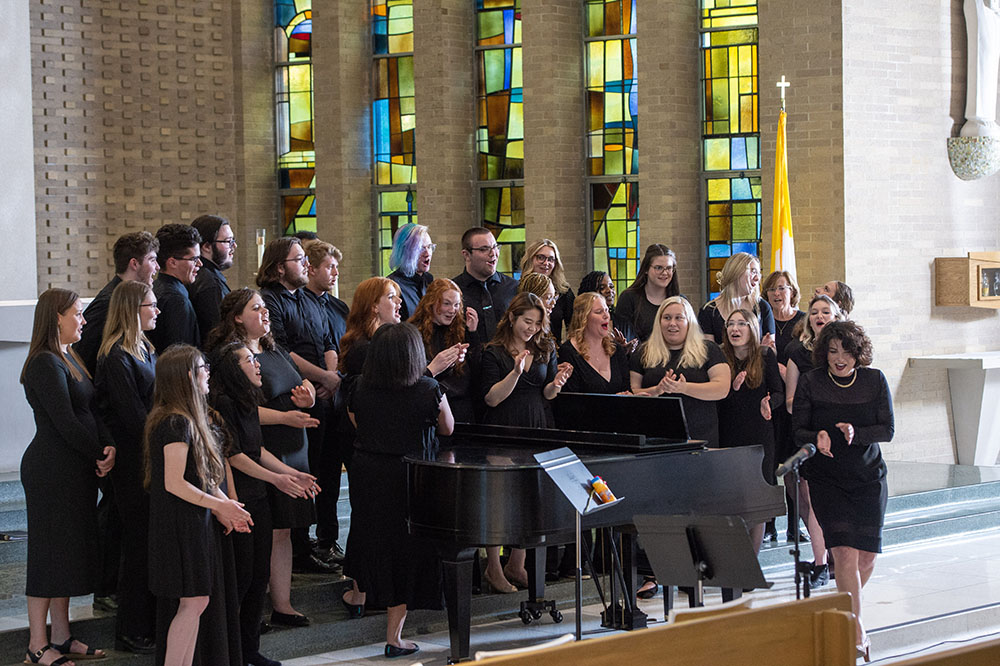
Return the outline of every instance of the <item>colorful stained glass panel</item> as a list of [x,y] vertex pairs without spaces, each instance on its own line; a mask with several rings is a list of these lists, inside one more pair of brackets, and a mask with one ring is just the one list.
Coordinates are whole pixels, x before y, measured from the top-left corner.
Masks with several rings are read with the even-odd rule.
[[587,77],[588,171],[590,175],[621,175],[638,173],[638,76],[636,68],[636,38],[624,40],[596,40],[587,43]]
[[477,46],[493,46],[521,44],[521,0],[476,0],[477,20]]
[[518,179],[523,177],[523,108],[521,47],[483,50],[478,52],[479,64],[477,151],[478,151],[479,180],[497,180]]
[[586,36],[591,37],[596,37],[636,34],[636,0],[586,0]]
[[282,229],[283,235],[292,235],[300,231],[317,231],[316,220],[316,206],[314,194],[294,194],[281,197],[282,219]]
[[741,26],[754,26],[758,25],[757,6],[757,0],[701,0],[702,28],[719,28]]
[[374,53],[378,55],[409,53],[413,52],[413,13],[412,0],[372,0],[372,33]]
[[636,182],[591,183],[592,225],[591,231],[594,265],[594,270],[608,272],[615,284],[619,294],[634,281],[641,256],[639,252],[639,186]]
[[374,151],[377,185],[416,183],[415,151],[414,146],[415,114],[412,55],[377,59],[374,63],[374,87],[373,118]]
[[[705,113],[703,133],[707,136],[758,132],[758,98],[756,30],[739,32],[752,34],[753,43],[723,46],[703,46],[704,68],[703,88]],[[704,40],[708,41],[709,35],[705,34]]]
[[524,187],[519,185],[498,187],[484,187],[480,189],[482,218],[482,226],[490,230],[501,248],[497,271],[520,279],[520,264],[524,251],[525,238],[524,195]]
[[728,257],[737,252],[748,252],[758,257],[762,229],[761,176],[708,178],[706,184],[707,200],[706,204],[708,237],[707,255],[708,261],[708,283],[710,292],[715,294],[719,290],[716,275]]
[[409,223],[417,223],[416,202],[416,196],[414,190],[404,190],[400,191],[382,191],[377,194],[377,239],[379,259],[380,275],[387,276],[391,271],[389,264],[393,237],[400,226]]

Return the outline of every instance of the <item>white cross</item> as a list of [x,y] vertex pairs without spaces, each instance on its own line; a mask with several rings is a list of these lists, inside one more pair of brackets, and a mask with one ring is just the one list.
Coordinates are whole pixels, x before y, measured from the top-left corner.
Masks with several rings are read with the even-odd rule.
[[780,81],[776,83],[776,87],[780,88],[780,96],[782,108],[784,108],[786,88],[790,87],[791,83],[786,80],[783,74]]

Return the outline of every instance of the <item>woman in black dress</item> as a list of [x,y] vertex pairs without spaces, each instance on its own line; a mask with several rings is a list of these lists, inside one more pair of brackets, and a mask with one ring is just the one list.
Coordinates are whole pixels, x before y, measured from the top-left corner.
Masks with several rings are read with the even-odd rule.
[[153,290],[143,281],[123,281],[112,293],[102,341],[97,356],[95,384],[102,418],[114,436],[116,444],[116,466],[110,476],[114,487],[117,508],[122,520],[122,556],[118,585],[118,609],[116,621],[116,647],[141,654],[153,652],[156,621],[156,600],[148,589],[148,545],[149,497],[142,486],[143,470],[143,435],[146,418],[152,406],[156,353],[143,332],[154,329],[159,312]]
[[569,325],[571,320],[574,295],[565,275],[565,271],[558,248],[553,241],[545,238],[535,241],[526,247],[520,264],[522,277],[535,273],[546,276],[551,280],[554,290],[554,300],[550,309],[550,321],[551,333],[558,344],[562,339],[563,327]]
[[634,282],[620,294],[616,307],[616,314],[624,321],[629,322],[637,338],[642,342],[648,339],[656,327],[657,311],[662,302],[667,298],[680,295],[679,283],[676,272],[676,254],[663,244],[654,243],[647,247]]
[[742,251],[729,257],[717,275],[720,292],[717,296],[706,304],[698,314],[698,322],[704,333],[720,345],[725,338],[725,323],[733,311],[742,308],[752,312],[758,318],[762,345],[774,348],[775,323],[769,302],[760,297],[760,285],[761,274],[759,259]]
[[377,329],[384,324],[399,323],[401,319],[401,301],[398,285],[391,280],[381,277],[372,277],[361,282],[356,289],[348,316],[345,333],[340,340],[340,354],[339,369],[344,377],[341,390],[345,392],[345,399],[349,399],[354,384],[362,372],[369,342]]
[[[785,394],[786,412],[790,415],[794,415],[794,399],[800,377],[814,368],[813,359],[813,350],[815,342],[825,325],[844,318],[838,307],[827,295],[814,296],[810,303],[807,316],[800,338],[789,343],[787,349],[787,358],[785,378],[786,390]],[[808,481],[803,479],[799,486],[799,508],[808,532],[814,557],[810,579],[810,586],[814,588],[825,585],[829,580],[829,569],[827,561],[827,549],[820,524],[817,521],[811,507]],[[789,436],[791,441],[786,445],[788,450],[794,451],[797,447],[794,440],[794,434],[790,429]]]
[[573,315],[568,332],[567,340],[560,346],[558,360],[569,364],[574,368],[563,389],[568,392],[615,394],[630,392],[629,361],[624,347],[615,344],[612,337],[613,331],[609,309],[603,296],[595,292],[583,292],[574,300]]
[[200,351],[188,345],[173,345],[158,359],[153,404],[145,428],[145,484],[150,493],[149,588],[158,599],[157,664],[168,666],[190,666],[196,658],[201,665],[240,664],[239,645],[231,640],[231,619],[227,614],[223,531],[250,532],[252,518],[240,503],[228,497],[221,487],[226,482],[226,469],[215,429],[210,423],[207,403],[209,368]]
[[396,283],[401,300],[400,316],[404,319],[409,318],[416,311],[416,307],[434,278],[429,270],[436,244],[432,243],[427,226],[409,223],[400,226],[394,235],[389,262],[392,271],[387,277]]
[[829,323],[823,329],[812,353],[816,369],[802,376],[797,389],[793,417],[796,442],[801,445],[815,442],[819,454],[805,463],[803,473],[809,481],[813,507],[829,547],[833,549],[837,591],[851,593],[853,612],[858,619],[857,638],[860,654],[868,661],[869,642],[861,621],[861,591],[872,574],[877,553],[881,552],[881,534],[887,502],[886,468],[878,443],[891,441],[894,431],[892,402],[886,378],[881,371],[868,367],[872,360],[871,342],[861,327],[850,321]]
[[481,350],[466,341],[466,331],[474,332],[478,326],[478,316],[475,309],[463,307],[462,292],[452,280],[439,278],[433,281],[410,320],[421,334],[428,362],[427,372],[438,381],[446,395],[456,422],[471,423],[475,421],[475,404],[478,397],[478,363]]
[[[547,315],[541,299],[533,293],[523,292],[515,296],[498,326],[495,336],[483,352],[481,384],[487,409],[484,421],[490,424],[542,428],[552,427],[552,416],[548,402],[557,396],[573,372],[572,366],[567,363],[558,364],[554,341],[547,333]],[[510,580],[527,587],[527,574],[524,566],[525,554],[524,549],[513,549],[505,569],[500,568],[499,547],[487,548],[487,566],[483,576],[493,589],[503,592],[514,592]]]
[[242,342],[232,342],[218,350],[210,379],[210,402],[222,417],[229,436],[226,454],[233,471],[235,489],[239,500],[254,518],[254,528],[250,534],[236,534],[233,540],[236,562],[242,650],[245,661],[253,666],[271,666],[278,663],[259,654],[259,627],[269,580],[272,543],[272,521],[268,495],[268,485],[293,498],[314,497],[318,490],[315,477],[284,464],[262,446],[263,439],[257,405],[263,400],[260,362]]
[[[800,301],[800,292],[794,277],[787,271],[774,271],[765,278],[760,288],[771,307],[776,329],[775,344],[779,370],[783,379],[785,378],[787,359],[787,347],[797,336],[796,330],[806,316],[805,312],[797,309]],[[773,411],[772,419],[775,435],[775,459],[783,461],[793,454],[790,416],[784,408]],[[794,535],[793,500],[789,484],[786,488],[787,522],[788,528],[786,534],[788,541],[793,541]],[[767,522],[766,535],[774,542],[778,541],[773,519]],[[804,534],[800,533],[801,542],[809,542]]]
[[626,350],[630,355],[637,347],[639,342],[633,330],[631,321],[620,317],[614,306],[616,299],[616,292],[614,282],[608,273],[601,271],[591,271],[581,280],[578,292],[582,294],[586,292],[596,292],[604,297],[609,309],[613,326],[612,335],[615,342],[620,345],[626,346]]
[[[317,426],[319,422],[305,411],[315,403],[315,391],[312,384],[302,377],[287,352],[276,344],[270,334],[268,311],[260,294],[253,289],[241,288],[227,295],[220,306],[220,325],[210,334],[207,346],[212,360],[224,344],[239,341],[257,357],[261,369],[263,402],[258,409],[265,447],[283,463],[305,474],[309,473],[305,428]],[[293,609],[290,599],[292,559],[291,528],[309,527],[314,521],[314,505],[311,497],[291,497],[269,485],[269,499],[272,517],[272,542],[270,592],[273,609],[271,623],[289,626],[307,626],[310,619]]]
[[[39,296],[35,310],[31,341],[20,379],[34,414],[36,433],[21,459],[20,476],[25,495],[29,539],[27,558],[26,587],[30,635],[26,663],[68,663],[61,655],[71,658],[94,658],[106,655],[72,638],[69,628],[69,597],[90,594],[95,588],[99,546],[97,542],[97,479],[110,473],[115,461],[115,448],[108,432],[97,416],[95,393],[89,374],[71,345],[79,340],[84,321],[82,304],[76,292],[53,287]],[[46,616],[52,618],[51,642],[46,634]]]
[[[784,389],[774,352],[768,347],[760,346],[756,317],[747,310],[739,309],[732,313],[726,323],[727,336],[722,345],[732,376],[732,388],[727,397],[718,402],[719,442],[722,448],[759,445],[763,448],[762,474],[769,484],[778,485],[775,476],[774,432],[771,422],[773,411],[784,408]],[[764,533],[764,522],[751,526],[751,536],[755,551],[759,551]]]
[[[357,590],[348,591],[344,603],[356,607],[367,603],[387,609],[385,657],[396,657],[416,653],[419,647],[400,636],[408,609],[442,609],[441,574],[440,562],[432,544],[409,535],[406,524],[407,500],[406,468],[402,457],[409,454],[433,453],[437,447],[436,433],[450,434],[455,423],[446,398],[435,379],[424,376],[426,365],[424,347],[419,333],[413,325],[406,323],[380,327],[372,338],[360,381],[351,397],[348,414],[358,430],[351,472],[351,497],[352,517],[344,571],[356,581]],[[387,406],[392,409],[393,417],[387,418]]]

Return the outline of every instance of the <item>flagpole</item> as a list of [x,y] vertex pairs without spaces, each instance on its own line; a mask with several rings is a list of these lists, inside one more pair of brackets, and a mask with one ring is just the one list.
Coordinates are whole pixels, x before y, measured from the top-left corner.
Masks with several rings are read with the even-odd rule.
[[791,85],[783,74],[776,84],[780,91],[780,103],[775,158],[775,178],[771,243],[772,251],[771,271],[781,270],[786,271],[794,278],[796,273],[787,166],[786,129],[786,116],[785,105],[786,89]]

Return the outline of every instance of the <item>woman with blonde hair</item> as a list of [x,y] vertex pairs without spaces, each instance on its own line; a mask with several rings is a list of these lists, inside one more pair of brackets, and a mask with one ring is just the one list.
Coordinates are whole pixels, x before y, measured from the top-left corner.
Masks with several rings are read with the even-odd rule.
[[102,417],[114,436],[117,448],[116,467],[110,476],[122,525],[122,556],[117,590],[116,647],[141,654],[154,651],[156,601],[148,588],[148,544],[149,498],[142,486],[143,468],[143,435],[146,418],[152,406],[156,364],[156,354],[144,332],[154,329],[159,312],[153,291],[145,282],[123,281],[112,292],[102,340],[97,357],[95,382]]
[[[566,278],[564,268],[557,245],[551,240],[543,238],[533,242],[526,247],[521,263],[522,278],[532,274],[540,274],[549,278],[553,286],[555,299],[549,309],[551,332],[557,342],[561,341],[563,326],[568,326],[572,315],[572,306],[574,299],[574,294]],[[546,297],[532,290],[538,296]]]
[[[250,532],[252,518],[240,503],[228,497],[222,486],[228,481],[221,445],[208,415],[209,367],[200,351],[188,345],[173,345],[158,359],[153,404],[145,428],[145,485],[150,494],[149,589],[158,597],[157,662],[169,666],[190,666],[197,655],[199,663],[229,665],[242,663],[238,642],[232,640],[230,627],[236,628],[235,607],[227,608],[223,532]],[[206,630],[199,632],[203,614]]]
[[[39,296],[35,309],[31,340],[20,379],[35,419],[36,433],[23,454],[19,475],[24,489],[29,534],[25,586],[29,624],[29,643],[25,663],[68,664],[70,659],[104,658],[105,652],[87,646],[69,634],[69,597],[86,595],[94,591],[99,549],[96,512],[98,480],[110,472],[115,462],[115,447],[107,430],[97,416],[94,386],[85,366],[71,345],[79,340],[84,321],[82,304],[76,292],[52,287]],[[46,630],[46,617],[51,617],[51,642]]]
[[559,360],[570,364],[574,368],[563,390],[570,392],[613,394],[630,392],[629,362],[626,350],[614,342],[610,311],[604,297],[596,292],[584,292],[574,299],[573,313],[566,340],[559,348]]
[[410,320],[420,333],[428,362],[427,370],[439,383],[448,398],[456,422],[470,423],[475,421],[474,406],[476,401],[478,369],[481,350],[475,340],[467,342],[466,331],[474,332],[478,326],[478,316],[474,308],[464,306],[461,290],[451,279],[438,278],[431,283]]
[[720,345],[725,338],[725,324],[731,314],[738,309],[745,309],[751,312],[757,317],[761,334],[761,344],[773,348],[775,327],[772,311],[768,302],[760,297],[760,281],[761,275],[759,259],[745,252],[738,252],[730,257],[725,263],[722,270],[717,273],[720,292],[717,296],[706,304],[698,314],[698,322],[703,332]]

